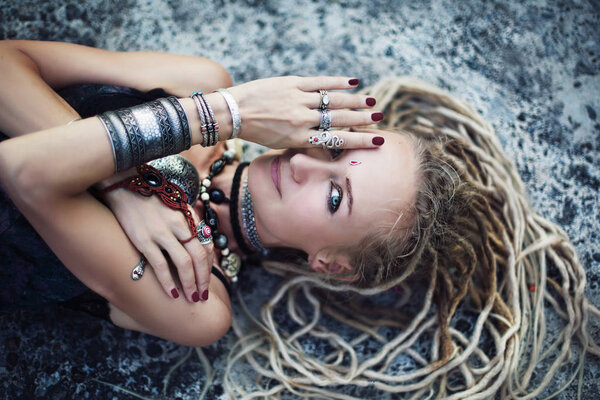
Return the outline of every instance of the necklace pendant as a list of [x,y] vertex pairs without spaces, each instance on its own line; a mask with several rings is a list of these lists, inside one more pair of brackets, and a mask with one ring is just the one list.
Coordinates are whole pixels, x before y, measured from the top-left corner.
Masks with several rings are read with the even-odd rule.
[[229,255],[225,256],[221,261],[221,266],[224,270],[226,275],[231,278],[232,281],[235,282],[237,281],[237,276],[241,267],[241,258],[237,254],[233,253],[229,253]]

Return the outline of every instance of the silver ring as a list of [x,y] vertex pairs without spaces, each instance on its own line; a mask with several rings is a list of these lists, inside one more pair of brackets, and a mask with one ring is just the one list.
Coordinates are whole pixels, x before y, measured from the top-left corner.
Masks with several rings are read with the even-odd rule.
[[212,231],[210,227],[206,224],[204,220],[202,220],[196,227],[197,237],[200,242],[200,243],[204,245],[212,242]]
[[139,263],[133,268],[131,275],[132,280],[136,281],[140,279],[142,276],[144,272],[147,262],[144,256],[142,256]]
[[321,115],[320,118],[320,122],[319,129],[322,130],[328,130],[331,126],[331,111],[326,109],[320,111]]
[[328,109],[329,107],[330,102],[330,98],[328,95],[328,94],[327,90],[319,90],[320,96],[320,102],[319,109],[324,110]]
[[320,131],[319,135],[312,136],[308,139],[309,143],[314,145],[321,146],[325,149],[338,148],[344,144],[344,140],[336,135],[332,135],[329,130],[325,130],[321,132]]

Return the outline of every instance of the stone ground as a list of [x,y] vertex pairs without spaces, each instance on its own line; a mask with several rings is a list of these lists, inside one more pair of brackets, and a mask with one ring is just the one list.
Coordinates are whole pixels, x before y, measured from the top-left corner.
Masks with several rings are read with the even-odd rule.
[[[206,56],[225,64],[237,83],[257,78],[288,74],[341,74],[361,77],[361,85],[370,85],[382,77],[410,74],[445,88],[475,105],[495,128],[509,157],[514,160],[528,190],[533,205],[542,215],[563,227],[572,239],[588,275],[587,295],[596,305],[600,304],[600,194],[600,3],[596,1],[404,1],[384,0],[362,1],[285,1],[234,0],[177,2],[173,0],[75,1],[0,1],[0,39],[29,39],[66,41],[114,50],[157,50]],[[127,332],[85,316],[52,307],[0,315],[0,393],[2,398],[135,398],[102,382],[115,384],[149,398],[197,398],[205,381],[201,361],[195,353],[185,360],[166,384],[163,380],[172,364],[186,355],[189,349],[145,335]],[[582,395],[584,399],[599,398],[599,360],[588,356]],[[233,338],[232,334],[204,351],[218,371]],[[266,292],[274,283],[256,271],[246,278]],[[218,382],[211,387],[206,398],[227,398]],[[574,398],[577,388],[573,385],[557,398]],[[567,377],[563,373],[556,378],[557,388]]]

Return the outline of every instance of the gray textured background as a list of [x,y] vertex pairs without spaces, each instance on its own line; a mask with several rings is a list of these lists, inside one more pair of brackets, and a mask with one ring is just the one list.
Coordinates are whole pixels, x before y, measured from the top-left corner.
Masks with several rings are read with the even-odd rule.
[[[600,304],[599,188],[600,184],[600,5],[598,1],[384,1],[208,1],[129,0],[116,2],[104,1],[0,1],[0,38],[66,41],[115,50],[157,50],[206,56],[226,65],[237,83],[257,78],[288,74],[339,74],[359,76],[362,86],[374,83],[380,77],[409,74],[445,88],[475,105],[496,129],[509,157],[514,160],[528,189],[533,205],[542,215],[562,226],[572,239],[588,274],[587,294],[596,305]],[[0,392],[10,398],[131,398],[91,379],[109,382],[152,398],[161,397],[164,377],[171,364],[185,355],[188,349],[141,334],[128,332],[80,315],[52,307],[0,315]],[[204,377],[199,359],[193,354],[174,374],[166,389],[166,398],[192,398],[202,390]],[[582,398],[598,398],[599,360],[588,357]],[[231,340],[231,335],[204,351],[218,368]],[[207,398],[218,398],[223,393],[220,384],[212,385]],[[248,282],[271,282],[257,271],[249,275]],[[573,398],[573,385],[558,398]]]

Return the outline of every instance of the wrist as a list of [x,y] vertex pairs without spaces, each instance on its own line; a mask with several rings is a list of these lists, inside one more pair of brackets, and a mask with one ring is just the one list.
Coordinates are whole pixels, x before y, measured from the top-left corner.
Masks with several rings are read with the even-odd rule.
[[[217,121],[219,125],[219,141],[224,141],[230,138],[233,130],[231,115],[228,107],[223,97],[218,93],[210,93],[203,96],[210,105]],[[189,97],[181,98],[179,100],[182,105],[187,116],[190,127],[192,140],[192,145],[201,145],[203,141],[203,137],[201,133],[201,120],[195,103],[193,99]]]
[[109,177],[100,181],[93,186],[93,188],[99,191],[102,191],[108,187],[127,178],[137,174],[136,168],[130,168],[130,169],[116,173]]

